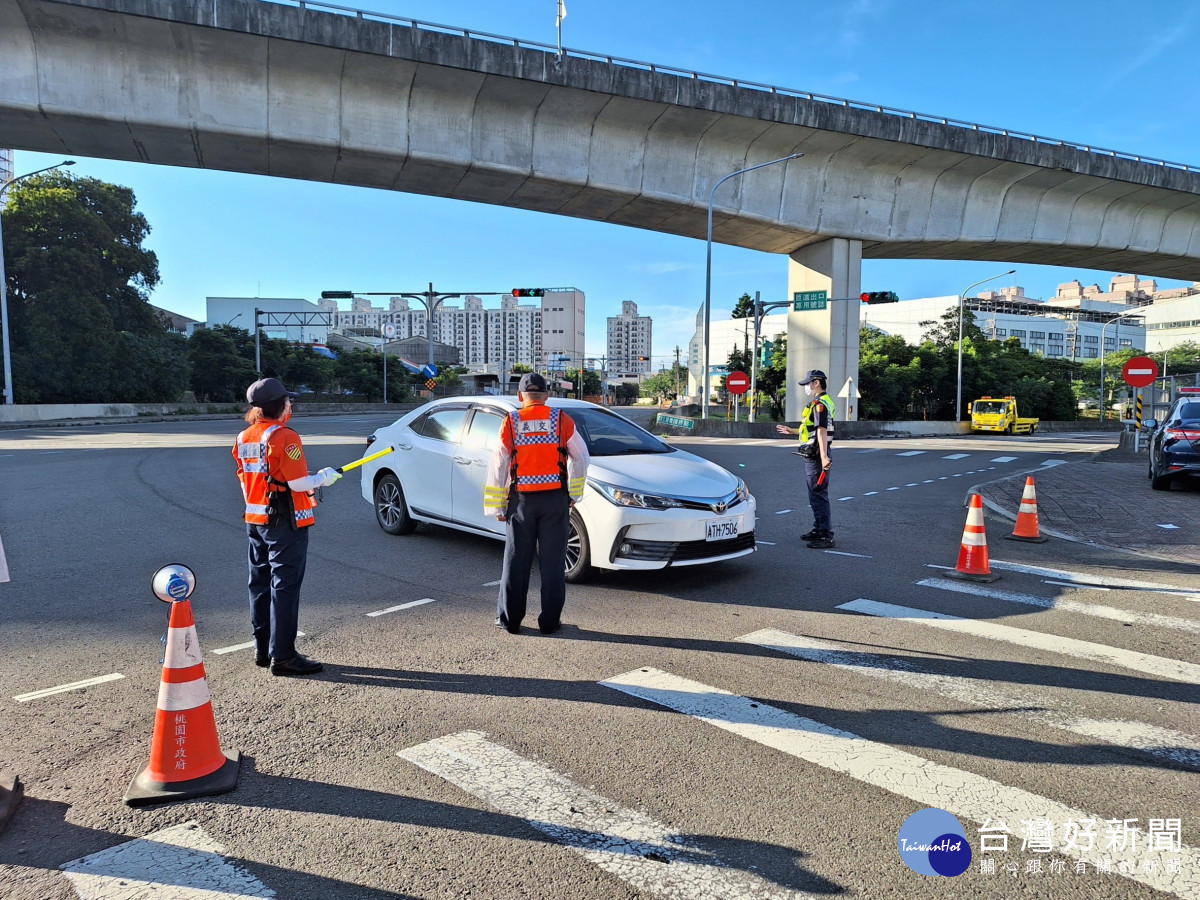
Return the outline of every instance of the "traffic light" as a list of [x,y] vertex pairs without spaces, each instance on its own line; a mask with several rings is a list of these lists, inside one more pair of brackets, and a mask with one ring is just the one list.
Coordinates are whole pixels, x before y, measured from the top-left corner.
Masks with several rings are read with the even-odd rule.
[[891,291],[877,291],[875,292],[865,292],[860,295],[860,299],[863,303],[872,304],[887,303],[898,302],[899,299],[896,293]]
[[650,358],[647,356],[639,356],[638,359],[640,361],[649,361]]
[[321,291],[321,299],[353,299],[354,293],[350,291]]
[[543,297],[545,292],[544,289],[539,288],[525,289],[521,289],[513,289],[511,293],[513,297]]
[[760,365],[763,367],[768,367],[773,363],[774,343],[765,339],[762,343],[760,351]]

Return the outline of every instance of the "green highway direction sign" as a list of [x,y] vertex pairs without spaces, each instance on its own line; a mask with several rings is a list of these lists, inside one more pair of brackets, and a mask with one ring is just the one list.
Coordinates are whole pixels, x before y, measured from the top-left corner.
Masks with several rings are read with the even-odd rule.
[[679,427],[687,429],[694,429],[695,422],[691,419],[661,414],[657,416],[657,424]]
[[813,311],[827,309],[828,292],[823,291],[802,291],[794,292],[793,299],[793,311]]

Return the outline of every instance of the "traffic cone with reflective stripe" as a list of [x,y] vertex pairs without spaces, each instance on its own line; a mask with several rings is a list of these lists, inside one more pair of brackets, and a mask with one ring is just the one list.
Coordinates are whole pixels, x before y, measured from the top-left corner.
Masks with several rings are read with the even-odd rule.
[[952,577],[968,580],[986,582],[997,580],[1001,576],[991,573],[988,556],[981,494],[975,493],[971,495],[967,519],[962,538],[960,552],[956,569],[947,573]]
[[240,753],[226,754],[221,749],[190,601],[184,598],[172,603],[149,762],[133,780],[124,798],[126,805],[140,806],[227,792],[236,787],[240,763]]
[[1014,530],[1011,535],[1005,535],[1006,539],[1030,542],[1046,542],[1048,539],[1040,535],[1036,498],[1035,482],[1033,477],[1029,476],[1026,481]]

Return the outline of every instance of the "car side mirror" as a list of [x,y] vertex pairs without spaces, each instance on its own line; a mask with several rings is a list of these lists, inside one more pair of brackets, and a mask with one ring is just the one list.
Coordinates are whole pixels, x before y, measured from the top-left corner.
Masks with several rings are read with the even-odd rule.
[[1156,419],[1151,418],[1143,420],[1143,427],[1150,430],[1154,429],[1159,425]]

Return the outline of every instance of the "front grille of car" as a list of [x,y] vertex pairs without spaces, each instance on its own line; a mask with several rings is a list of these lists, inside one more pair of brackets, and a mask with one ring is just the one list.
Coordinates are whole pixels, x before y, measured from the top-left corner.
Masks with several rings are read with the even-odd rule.
[[682,508],[712,512],[721,514],[742,502],[738,499],[736,490],[724,497],[710,500],[698,498],[678,497],[674,498],[680,502]]
[[[613,559],[665,562],[669,563],[699,560],[727,555],[755,548],[755,535],[753,531],[730,540],[714,542],[702,540],[681,542],[651,541],[618,538],[614,546]],[[621,552],[627,546],[628,550]]]

